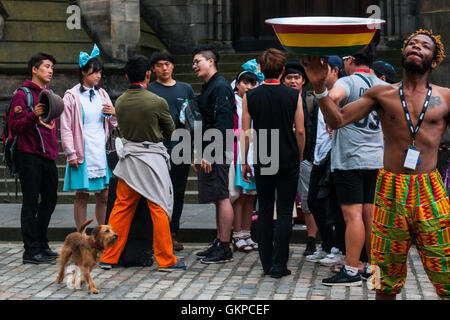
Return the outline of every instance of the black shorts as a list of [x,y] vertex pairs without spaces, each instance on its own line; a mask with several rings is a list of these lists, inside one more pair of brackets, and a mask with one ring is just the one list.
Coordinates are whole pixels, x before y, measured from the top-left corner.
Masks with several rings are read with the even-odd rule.
[[229,190],[228,186],[229,178],[229,172],[230,164],[212,164],[212,171],[207,175],[199,165],[198,170],[198,201],[200,204],[213,202],[229,198]]
[[374,169],[370,170],[334,170],[334,180],[337,198],[339,205],[344,205],[372,203],[374,202],[375,191],[378,171],[378,169]]

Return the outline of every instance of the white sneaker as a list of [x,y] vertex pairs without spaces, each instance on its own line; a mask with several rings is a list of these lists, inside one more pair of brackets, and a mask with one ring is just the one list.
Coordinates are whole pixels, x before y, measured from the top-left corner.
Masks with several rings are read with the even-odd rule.
[[337,248],[335,247],[332,247],[330,251],[330,254],[338,254],[342,252]]
[[319,261],[320,265],[327,266],[332,266],[340,264],[345,264],[345,256],[343,256],[341,252],[333,254],[332,252],[325,257]]
[[320,248],[314,252],[314,254],[306,256],[306,261],[313,262],[318,262],[322,259],[327,256],[327,252],[324,251]]

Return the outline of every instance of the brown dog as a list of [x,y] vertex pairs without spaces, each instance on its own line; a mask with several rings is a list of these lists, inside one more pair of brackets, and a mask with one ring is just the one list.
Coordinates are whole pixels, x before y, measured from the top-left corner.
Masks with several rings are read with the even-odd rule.
[[65,276],[65,267],[70,257],[79,268],[80,268],[82,276],[81,283],[87,282],[90,293],[99,293],[90,274],[93,267],[98,264],[100,259],[99,254],[104,248],[112,246],[116,243],[118,236],[113,230],[110,225],[100,225],[94,228],[91,235],[87,236],[85,233],[86,226],[91,223],[94,219],[92,219],[82,224],[80,228],[80,232],[74,232],[68,235],[65,240],[59,257],[59,270],[56,283],[61,283]]

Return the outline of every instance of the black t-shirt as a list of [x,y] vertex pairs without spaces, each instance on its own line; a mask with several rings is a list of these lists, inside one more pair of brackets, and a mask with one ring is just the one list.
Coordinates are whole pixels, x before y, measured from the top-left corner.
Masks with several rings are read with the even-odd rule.
[[[195,95],[191,85],[184,82],[176,81],[175,85],[171,86],[166,86],[156,81],[152,81],[154,82],[149,83],[148,88],[149,91],[165,99],[169,106],[169,111],[173,120],[175,125],[175,129],[185,127],[179,122],[179,117],[182,105],[186,99],[194,99]],[[173,141],[171,143],[170,139],[167,139],[163,142],[170,152],[174,145],[175,145],[179,142]]]
[[[257,164],[263,167],[269,167],[270,165],[260,161],[260,151],[263,143],[267,151],[267,156],[273,160],[275,156],[279,156],[279,167],[285,168],[290,167],[299,166],[300,163],[298,147],[293,129],[295,113],[299,96],[298,91],[283,85],[262,85],[247,92],[248,111],[253,121],[253,127],[256,131],[257,135]],[[275,148],[274,152],[278,152],[278,155],[272,155],[271,132],[272,129],[279,129],[279,140],[274,142],[278,144],[278,148]],[[259,129],[267,129],[267,140],[262,141]]]

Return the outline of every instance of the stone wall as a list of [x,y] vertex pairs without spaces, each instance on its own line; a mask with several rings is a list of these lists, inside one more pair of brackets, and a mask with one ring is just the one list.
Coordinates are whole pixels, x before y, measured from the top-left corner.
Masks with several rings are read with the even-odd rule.
[[81,9],[83,25],[93,41],[97,43],[102,50],[102,52],[110,61],[119,63],[127,61],[129,57],[139,52],[140,30],[140,0],[78,0],[77,3]]
[[200,43],[209,43],[213,44],[223,51],[228,52],[234,52],[232,45],[232,14],[231,16],[232,5],[231,0],[141,0],[141,14],[148,24],[153,28],[164,43],[172,53],[181,54],[190,54],[195,46]]
[[382,40],[378,48],[379,49],[398,49],[402,47],[402,44],[405,37],[415,31],[418,23],[418,11],[420,0],[380,0],[381,16],[382,19],[386,20],[386,24],[382,28]]
[[450,53],[450,29],[449,25],[450,17],[450,1],[446,0],[421,0],[421,3],[419,19],[419,25],[424,28],[428,29],[432,29],[434,34],[439,34],[446,50],[447,56],[438,68],[433,71],[431,79],[433,83],[443,86],[450,87],[450,63],[449,59]]

